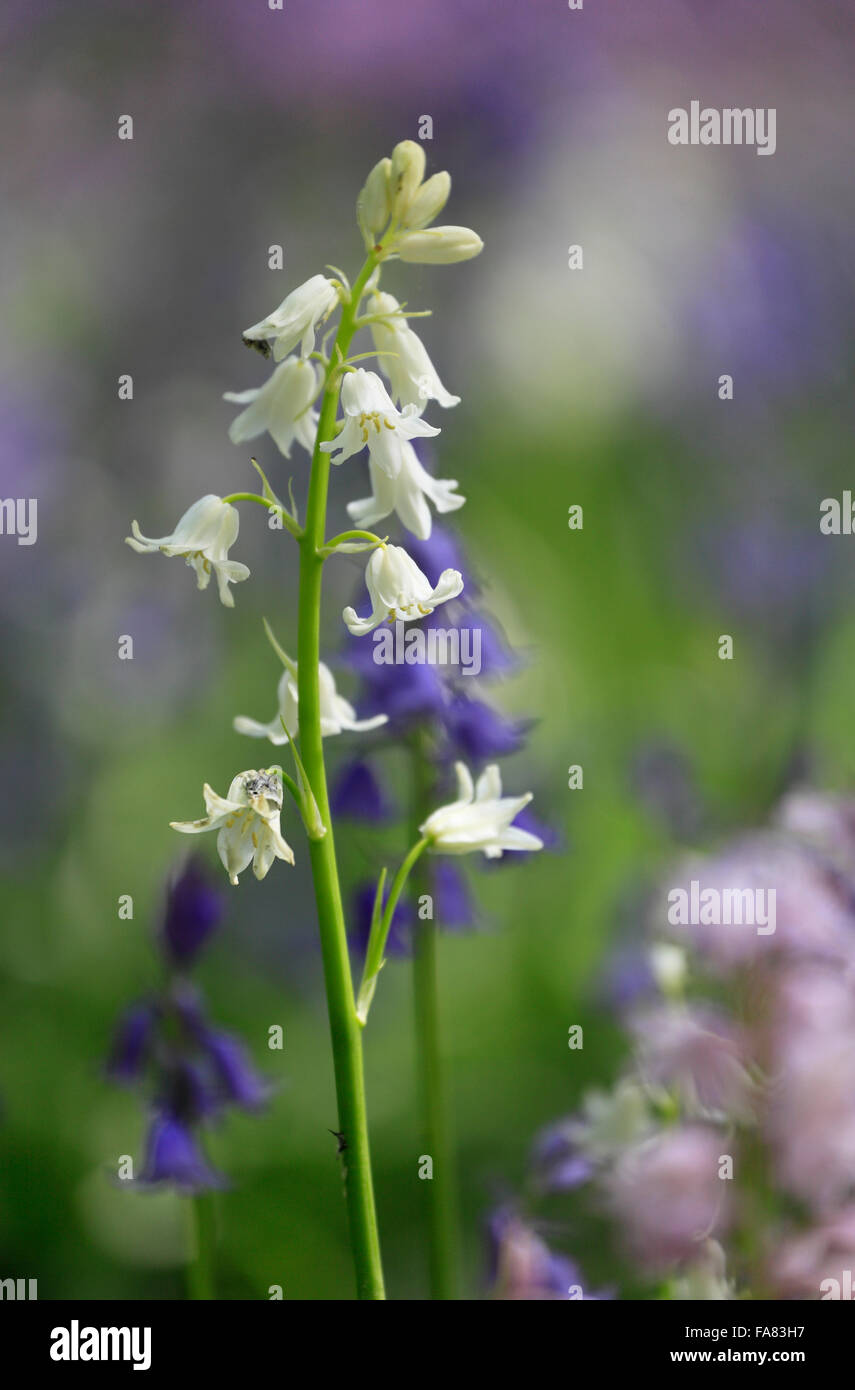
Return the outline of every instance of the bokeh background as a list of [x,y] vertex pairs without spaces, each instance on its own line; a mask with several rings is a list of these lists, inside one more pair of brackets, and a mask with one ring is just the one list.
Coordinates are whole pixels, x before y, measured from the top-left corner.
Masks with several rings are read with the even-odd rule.
[[[244,508],[237,556],[254,570],[229,613],[176,562],[137,558],[122,542],[133,516],[147,534],[164,534],[196,496],[253,486],[246,451],[229,445],[223,392],[261,384],[267,368],[242,346],[239,333],[327,261],[353,271],[361,257],[353,203],[369,166],[431,115],[428,170],[449,168],[454,184],[448,219],[477,228],[486,245],[478,261],[451,269],[392,266],[386,285],[411,305],[435,310],[422,333],[445,382],[464,402],[441,418],[436,463],[469,497],[458,526],[490,607],[524,661],[494,695],[509,713],[537,719],[525,749],[505,764],[506,785],[535,791],[538,814],[560,833],[560,848],[491,874],[471,865],[480,926],[442,941],[443,1006],[461,1170],[468,1296],[485,1292],[485,1217],[520,1184],[533,1133],[611,1077],[624,1047],[604,983],[642,919],[649,884],[676,849],[758,821],[795,777],[842,789],[852,783],[853,538],[819,536],[819,501],[851,484],[853,10],[850,2],[590,0],[576,13],[562,0],[287,0],[281,13],[260,1],[10,0],[3,6],[0,495],[39,498],[37,545],[0,538],[2,819],[0,1275],[38,1278],[41,1298],[168,1298],[182,1296],[183,1209],[179,1197],[122,1191],[111,1178],[119,1154],[140,1154],[144,1117],[136,1098],[104,1083],[103,1065],[116,1013],[159,977],[151,940],[166,875],[181,848],[166,822],[197,815],[203,779],[221,789],[258,752],[230,730],[235,713],[270,718],[277,668],[260,630],[263,613],[293,647],[296,575],[289,541]],[[351,1278],[334,1141],[335,1103],[306,851],[296,866],[230,892],[227,922],[199,971],[217,1021],[241,1034],[280,1088],[265,1116],[230,1120],[210,1146],[235,1185],[222,1202],[221,1296],[351,1297]],[[390,1295],[426,1295],[424,1185],[418,1181],[410,967],[393,961],[384,973],[366,1039],[373,1146]],[[668,145],[666,111],[691,102],[777,107],[777,153]],[[618,1254],[572,1205],[555,1211],[555,1233],[595,1283],[619,1279]],[[334,660],[359,566],[329,566],[324,649]],[[395,825],[378,836],[343,828],[345,871],[354,882],[379,846],[390,863],[404,846]],[[265,437],[257,451],[275,486],[305,495],[306,461],[297,449],[289,466]],[[359,459],[335,474],[331,529],[365,482]],[[267,1053],[267,1029],[284,1026],[284,1052]],[[585,1025],[584,1051],[567,1050],[570,1024]],[[719,374],[734,375],[734,401],[718,401]],[[734,636],[734,661],[717,660],[719,634]],[[569,764],[584,766],[584,791],[567,790]],[[134,635],[134,661],[117,659],[119,635]],[[134,400],[117,399],[119,374],[133,374]],[[584,531],[567,530],[569,505],[584,507]],[[134,920],[118,920],[118,895],[134,896]],[[133,115],[134,141],[116,138],[120,115]],[[572,243],[584,246],[584,271],[567,269]],[[348,735],[328,745],[333,766],[347,755]],[[284,270],[268,269],[269,245],[283,245]]]

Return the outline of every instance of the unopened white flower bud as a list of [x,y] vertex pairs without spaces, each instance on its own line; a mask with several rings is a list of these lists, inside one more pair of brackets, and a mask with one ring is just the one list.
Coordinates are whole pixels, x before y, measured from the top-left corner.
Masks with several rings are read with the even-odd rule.
[[441,212],[449,197],[451,186],[451,177],[447,171],[442,171],[433,175],[422,184],[411,201],[403,219],[403,225],[408,229],[416,230],[424,228]]
[[449,264],[470,259],[480,253],[483,248],[483,243],[476,233],[469,228],[454,226],[441,226],[420,231],[405,232],[395,243],[395,248],[402,260],[406,262],[428,264]]
[[659,988],[667,995],[679,994],[684,986],[687,973],[687,959],[685,951],[677,945],[665,942],[658,942],[651,947],[649,953],[649,962],[654,979]]
[[390,177],[393,213],[397,220],[403,223],[410,205],[422,182],[425,168],[425,155],[422,146],[416,142],[407,140],[397,144],[392,152]]
[[388,224],[391,213],[391,181],[392,161],[386,156],[378,162],[371,171],[362,189],[357,201],[357,219],[367,247],[373,246]]

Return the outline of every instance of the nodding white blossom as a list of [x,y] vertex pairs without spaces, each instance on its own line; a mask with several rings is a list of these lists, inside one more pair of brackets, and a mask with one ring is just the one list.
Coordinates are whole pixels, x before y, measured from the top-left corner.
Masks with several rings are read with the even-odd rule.
[[249,441],[268,431],[282,454],[287,458],[294,439],[311,453],[317,429],[318,415],[311,407],[319,388],[319,374],[311,362],[297,358],[288,358],[277,367],[262,387],[224,395],[225,400],[247,407],[235,418],[229,429],[229,437],[234,445]]
[[248,579],[251,570],[243,563],[228,560],[228,551],[237,539],[239,528],[239,515],[236,508],[216,495],[208,494],[197,501],[182,516],[172,534],[159,538],[143,537],[136,519],[131,523],[132,535],[125,540],[138,553],[162,552],[168,556],[184,555],[187,564],[195,570],[199,589],[205,589],[209,584],[212,572],[216,575],[221,603],[232,608],[235,601],[228,585]]
[[403,233],[395,242],[395,249],[401,260],[412,263],[431,264],[451,264],[470,259],[479,254],[483,247],[482,239],[469,228],[448,225]]
[[366,583],[372,603],[372,614],[361,620],[351,606],[344,610],[343,619],[351,634],[357,636],[365,635],[384,621],[414,621],[430,614],[438,605],[456,597],[463,590],[463,578],[457,570],[449,569],[443,570],[435,588],[405,549],[394,545],[380,545],[373,551],[366,568]]
[[458,783],[458,799],[434,812],[420,828],[420,833],[430,840],[430,849],[436,852],[459,855],[481,850],[488,858],[500,858],[505,850],[530,851],[542,849],[544,843],[538,836],[512,825],[515,816],[532,800],[531,792],[515,797],[502,797],[501,775],[497,764],[488,764],[475,785],[466,764],[458,762],[455,766]]
[[383,319],[372,324],[371,329],[375,346],[380,354],[380,368],[389,379],[392,397],[402,406],[417,405],[421,412],[430,400],[435,399],[442,407],[452,407],[459,403],[460,398],[449,393],[443,385],[420,338],[409,326],[396,298],[386,292],[375,292],[369,303],[370,315],[384,315]]
[[409,405],[399,413],[378,374],[361,368],[345,375],[340,397],[345,419],[343,427],[337,439],[320,444],[321,450],[330,453],[332,463],[340,464],[367,446],[370,457],[385,474],[394,479],[402,469],[404,442],[416,437],[436,436],[441,431],[422,420],[415,405]]
[[[297,664],[289,660],[277,686],[277,713],[267,725],[243,716],[236,717],[233,726],[236,731],[252,737],[267,737],[274,745],[281,745],[297,737],[299,709],[297,677]],[[363,720],[358,720],[353,706],[338,693],[334,676],[325,663],[319,663],[320,717],[322,737],[336,735],[344,731],[362,732],[374,729],[386,723],[389,716],[382,714]]]
[[280,362],[300,341],[302,357],[308,357],[314,349],[316,329],[325,322],[340,301],[336,283],[324,276],[319,274],[312,277],[290,293],[274,312],[242,333],[246,341],[272,341],[274,361]]
[[412,444],[405,442],[402,447],[402,465],[397,477],[391,478],[376,466],[372,458],[368,461],[372,493],[370,497],[347,504],[347,511],[357,527],[366,528],[395,512],[404,526],[421,540],[426,540],[431,536],[432,518],[428,500],[432,501],[438,513],[443,514],[459,509],[466,499],[455,491],[458,485],[456,480],[434,478],[427,472],[418,459]]
[[243,771],[232,780],[226,798],[221,797],[205,783],[203,793],[207,815],[199,820],[187,822],[170,822],[171,828],[186,834],[197,834],[216,830],[218,853],[233,885],[237,885],[239,874],[252,862],[254,876],[260,880],[265,877],[275,858],[294,864],[293,851],[281,834],[280,825],[283,791],[281,778],[275,769]]

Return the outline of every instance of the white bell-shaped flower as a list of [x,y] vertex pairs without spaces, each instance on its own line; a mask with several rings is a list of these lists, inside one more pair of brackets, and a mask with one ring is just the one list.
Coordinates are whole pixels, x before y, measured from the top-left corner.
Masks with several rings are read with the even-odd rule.
[[373,551],[366,568],[366,583],[372,604],[371,616],[360,619],[352,607],[344,609],[343,619],[351,634],[357,636],[365,635],[384,621],[415,621],[431,613],[440,604],[455,598],[463,590],[463,578],[455,569],[444,569],[435,588],[405,549],[394,545],[380,545]]
[[248,770],[234,777],[225,798],[221,797],[207,784],[202,788],[207,815],[197,821],[169,823],[172,828],[186,835],[217,831],[217,850],[232,884],[237,885],[239,875],[252,861],[255,878],[263,879],[276,858],[294,864],[294,852],[281,835],[280,822],[283,793],[282,781],[276,770]]
[[143,535],[136,520],[131,523],[132,535],[125,540],[137,553],[152,553],[160,551],[168,556],[182,555],[196,573],[199,590],[208,587],[212,573],[216,574],[220,599],[225,606],[233,607],[235,601],[228,585],[247,579],[251,573],[246,565],[228,559],[228,551],[237,539],[239,528],[239,515],[236,508],[216,495],[208,494],[194,503],[181,518],[172,534],[159,538],[148,538]]
[[420,827],[420,833],[430,840],[430,850],[455,856],[481,850],[488,858],[500,858],[505,850],[532,851],[542,849],[543,843],[539,837],[512,824],[515,817],[532,799],[531,792],[515,797],[503,797],[500,772],[497,763],[487,766],[475,785],[467,767],[459,761],[455,766],[458,783],[458,799],[434,812]]
[[443,514],[457,510],[464,505],[465,498],[456,492],[457,480],[433,478],[422,466],[411,443],[405,442],[402,447],[402,465],[397,477],[391,478],[379,469],[372,459],[368,461],[373,496],[348,503],[347,511],[357,527],[365,529],[395,512],[404,526],[421,540],[426,540],[431,536],[432,516],[428,503],[432,502],[438,513]]
[[234,420],[229,429],[229,437],[235,445],[254,439],[266,431],[270,434],[282,454],[287,458],[295,438],[310,454],[314,446],[318,420],[317,412],[311,408],[319,388],[319,376],[313,363],[299,358],[288,358],[278,366],[263,387],[235,393],[225,393],[224,399],[246,407]]
[[393,479],[402,468],[403,444],[415,437],[435,436],[440,432],[438,428],[429,426],[420,416],[416,406],[408,404],[402,412],[398,411],[378,375],[360,368],[345,375],[341,393],[341,402],[345,417],[343,427],[336,439],[321,444],[321,450],[330,453],[332,463],[340,464],[367,446],[371,458],[382,471]]
[[[233,726],[237,732],[253,737],[264,737],[277,746],[288,742],[288,737],[296,739],[299,726],[299,704],[296,663],[289,660],[277,686],[277,713],[269,723],[264,724],[243,716],[236,717]],[[357,719],[355,708],[338,693],[334,676],[326,664],[319,662],[320,718],[322,737],[336,735],[344,731],[364,732],[379,727],[387,722],[389,716],[382,714],[363,720]]]
[[290,293],[274,312],[243,332],[244,340],[272,342],[274,361],[281,362],[299,342],[302,356],[307,358],[315,348],[316,329],[323,324],[339,303],[338,289],[334,282],[325,276],[319,274],[312,277]]
[[369,314],[385,316],[371,325],[372,336],[380,357],[381,370],[389,379],[392,397],[403,407],[412,404],[422,411],[430,400],[435,399],[442,407],[452,407],[459,403],[460,398],[449,393],[443,385],[421,340],[408,324],[395,297],[385,292],[375,292],[369,302]]

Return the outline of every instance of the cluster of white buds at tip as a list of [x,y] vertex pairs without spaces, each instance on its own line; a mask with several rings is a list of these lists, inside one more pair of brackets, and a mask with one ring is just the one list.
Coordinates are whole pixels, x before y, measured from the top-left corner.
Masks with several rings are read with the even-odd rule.
[[428,264],[448,264],[472,258],[482,250],[483,242],[470,228],[454,226],[429,227],[448,201],[451,185],[450,175],[444,170],[424,180],[425,154],[421,144],[408,140],[397,144],[391,157],[382,159],[374,166],[357,200],[357,219],[368,250],[381,248],[384,256],[397,255],[404,261]]

